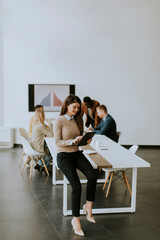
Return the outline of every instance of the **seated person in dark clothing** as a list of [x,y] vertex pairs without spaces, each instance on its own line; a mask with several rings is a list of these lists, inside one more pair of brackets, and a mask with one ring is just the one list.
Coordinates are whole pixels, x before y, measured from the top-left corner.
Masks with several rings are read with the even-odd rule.
[[97,114],[101,119],[101,120],[100,124],[96,127],[92,129],[93,128],[89,128],[87,129],[92,130],[96,132],[96,134],[99,134],[104,135],[108,137],[113,140],[113,141],[118,142],[118,136],[116,130],[116,123],[114,119],[113,119],[111,115],[108,114],[107,109],[105,105],[100,105],[96,108]]

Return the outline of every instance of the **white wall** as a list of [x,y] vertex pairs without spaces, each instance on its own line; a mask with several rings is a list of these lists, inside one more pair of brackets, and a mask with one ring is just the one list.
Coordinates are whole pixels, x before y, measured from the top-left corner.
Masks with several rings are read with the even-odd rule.
[[4,88],[3,83],[3,47],[4,49],[3,42],[3,12],[2,14],[3,7],[2,0],[0,0],[0,107],[1,111],[0,116],[0,126],[3,126],[4,122],[4,108],[3,110],[4,105],[3,100],[4,102],[3,92]]
[[87,95],[99,101],[107,106],[110,113],[116,120],[118,128],[122,133],[120,144],[160,145],[160,132],[159,128],[160,118],[160,96],[159,92],[160,86],[159,80],[160,72],[160,1],[156,0],[72,0],[4,0],[4,38],[5,42],[4,49],[4,119],[5,125],[28,128],[29,120],[32,114],[28,112],[28,83],[63,83],[76,84],[76,94],[82,98]]

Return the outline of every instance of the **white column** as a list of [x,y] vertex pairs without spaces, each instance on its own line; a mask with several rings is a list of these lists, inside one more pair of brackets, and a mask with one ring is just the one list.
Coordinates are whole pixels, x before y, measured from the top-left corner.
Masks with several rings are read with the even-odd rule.
[[4,67],[4,56],[3,52],[4,50],[4,46],[3,29],[3,7],[2,0],[0,0],[0,107],[1,111],[0,118],[0,126],[4,126],[4,98],[3,94],[4,90],[4,83],[3,85],[4,79],[3,71]]

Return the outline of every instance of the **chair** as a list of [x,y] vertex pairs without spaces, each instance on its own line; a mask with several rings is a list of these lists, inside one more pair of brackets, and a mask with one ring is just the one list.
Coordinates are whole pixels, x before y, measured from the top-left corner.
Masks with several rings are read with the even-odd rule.
[[19,128],[20,135],[23,136],[27,141],[29,138],[27,131],[23,128]]
[[[127,191],[127,187],[128,187],[131,197],[132,195],[131,189],[127,178],[126,171],[129,169],[117,169],[110,171],[106,169],[103,168],[102,170],[106,172],[108,172],[108,174],[105,182],[103,186],[103,190],[105,189],[107,182],[109,179],[108,189],[107,187],[106,197],[108,197],[109,191],[111,186],[112,180],[114,175],[118,176],[116,180],[115,181],[119,178],[124,181],[125,187]],[[138,149],[139,146],[138,145],[134,145],[130,147],[129,150],[130,151],[134,153],[135,154]],[[123,180],[121,177],[123,176]],[[120,175],[121,173],[122,175]]]
[[118,142],[121,134],[121,132],[119,131],[117,131],[118,140]]
[[40,153],[34,150],[31,146],[28,140],[29,139],[27,139],[23,136],[24,132],[22,129],[19,129],[19,130],[21,136],[21,140],[23,147],[24,152],[22,157],[22,159],[24,155],[27,155],[27,158],[21,170],[21,174],[22,174],[25,167],[27,163],[31,160],[30,169],[30,177],[31,179],[33,164],[33,157],[36,157],[37,158],[37,162],[38,161],[40,157],[42,161],[46,172],[49,177],[49,173],[45,163],[43,157],[42,153]]
[[[104,169],[101,170],[105,171],[105,178],[107,178],[109,171],[110,170]],[[118,142],[121,135],[121,133],[122,132],[118,131],[116,132],[118,137],[117,142]]]
[[[27,141],[29,138],[27,131],[23,128],[19,128],[20,137],[21,136],[23,136]],[[25,154],[23,151],[21,158],[19,162],[19,167],[21,163]]]

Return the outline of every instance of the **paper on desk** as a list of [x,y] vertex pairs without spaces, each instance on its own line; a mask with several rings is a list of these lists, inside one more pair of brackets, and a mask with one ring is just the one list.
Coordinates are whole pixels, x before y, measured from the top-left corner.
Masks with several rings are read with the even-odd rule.
[[82,152],[89,155],[92,154],[96,154],[98,152],[90,150],[85,150]]

